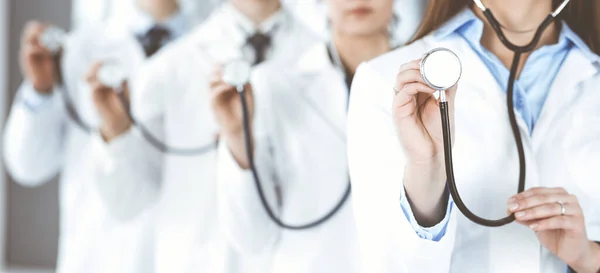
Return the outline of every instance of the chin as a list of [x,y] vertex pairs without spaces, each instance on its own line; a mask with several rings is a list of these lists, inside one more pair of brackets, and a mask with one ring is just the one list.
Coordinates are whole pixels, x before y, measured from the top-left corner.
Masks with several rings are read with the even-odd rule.
[[373,27],[369,27],[364,25],[360,26],[361,25],[354,27],[351,28],[349,27],[344,30],[344,33],[349,36],[366,36],[371,35],[376,32],[377,32],[378,28]]

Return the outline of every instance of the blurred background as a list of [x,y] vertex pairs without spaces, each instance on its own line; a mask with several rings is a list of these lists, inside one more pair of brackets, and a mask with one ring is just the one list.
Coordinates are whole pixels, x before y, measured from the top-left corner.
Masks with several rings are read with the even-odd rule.
[[[11,183],[9,178],[3,170],[2,179],[0,186],[0,227],[4,236],[0,237],[0,255],[6,272],[21,272],[25,273],[52,272],[56,262],[58,239],[58,184],[56,180],[35,189],[25,188],[15,183]],[[18,62],[18,52],[22,28],[27,21],[36,18],[54,23],[62,27],[67,28],[82,18],[84,13],[91,13],[81,9],[83,1],[91,5],[99,5],[103,0],[0,0],[0,17],[3,21],[0,25],[0,59],[0,82],[2,86],[0,112],[3,129],[6,116],[15,92],[22,80]]]
[[[4,164],[0,164],[0,266],[4,272],[17,273],[32,273],[53,272],[56,265],[59,228],[58,191],[58,183],[56,178],[40,187],[26,188],[12,181],[4,169]],[[2,135],[5,120],[15,93],[23,79],[20,70],[18,62],[21,33],[26,22],[33,19],[54,24],[64,29],[70,29],[104,19],[112,12],[118,11],[125,0],[0,0],[0,81],[1,87],[0,98],[0,135]],[[287,4],[296,12],[314,15],[301,16],[303,20],[312,21],[316,31],[324,33],[326,25],[324,8],[315,7],[314,0],[287,0]],[[198,14],[208,14],[211,10],[201,7],[209,6],[205,2],[214,4],[216,0],[180,0],[190,7],[198,7]],[[410,16],[420,16],[423,5],[408,5],[401,13],[406,22],[414,21]],[[412,29],[417,26],[404,23],[400,25],[404,29]],[[411,37],[407,36],[398,38],[404,41]],[[421,0],[405,0],[418,2]],[[322,22],[314,25],[315,21]]]

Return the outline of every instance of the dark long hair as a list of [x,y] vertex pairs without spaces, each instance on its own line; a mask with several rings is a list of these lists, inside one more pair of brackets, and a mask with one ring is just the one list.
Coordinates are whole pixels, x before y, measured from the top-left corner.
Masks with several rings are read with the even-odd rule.
[[[596,21],[600,11],[600,1],[594,0],[572,0],[561,13],[559,18],[565,21],[569,26],[596,54],[600,54],[600,27]],[[413,41],[420,39],[427,35],[441,26],[453,17],[462,11],[465,7],[473,5],[473,0],[430,0],[423,21],[420,26]],[[554,7],[557,7],[564,0],[553,0]]]

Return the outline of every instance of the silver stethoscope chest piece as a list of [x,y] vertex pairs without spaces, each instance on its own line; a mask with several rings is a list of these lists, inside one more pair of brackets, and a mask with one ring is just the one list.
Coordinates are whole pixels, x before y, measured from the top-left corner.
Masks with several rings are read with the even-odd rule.
[[457,55],[449,49],[443,48],[438,48],[430,51],[424,55],[420,64],[420,72],[425,82],[432,88],[439,91],[444,91],[452,87],[459,82],[462,72],[462,67],[461,62]]
[[242,87],[249,82],[250,78],[251,69],[251,65],[247,62],[243,60],[234,60],[226,63],[223,69],[223,81],[228,84],[238,88]]
[[108,62],[103,64],[99,71],[97,76],[100,83],[104,85],[112,88],[116,90],[120,90],[121,85],[124,83],[127,77],[127,73],[123,66],[116,62]]
[[59,28],[55,27],[48,27],[40,36],[40,42],[42,46],[55,55],[63,46],[64,42],[67,35],[65,31]]

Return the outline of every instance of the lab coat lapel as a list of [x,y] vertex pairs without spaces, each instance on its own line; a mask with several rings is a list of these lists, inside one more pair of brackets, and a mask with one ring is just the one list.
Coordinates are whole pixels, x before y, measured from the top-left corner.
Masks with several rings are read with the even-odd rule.
[[222,63],[235,58],[242,58],[243,56],[241,48],[243,47],[245,40],[243,33],[236,26],[231,14],[226,12],[223,6],[221,9],[214,12],[214,14],[209,17],[206,22],[197,28],[192,35],[193,42],[197,45],[198,49],[207,53],[212,60],[213,63],[217,62]]
[[[459,42],[450,40],[446,42],[449,46],[458,47],[456,52],[463,63],[462,65],[463,71],[462,77],[459,83],[459,88],[457,96],[480,96],[486,103],[486,108],[497,113],[506,113],[506,92],[501,87],[489,70],[479,57],[462,38],[456,37],[461,40]],[[514,108],[518,124],[524,134],[528,135],[529,130],[526,123],[519,112]],[[463,90],[475,90],[475,93],[464,94]],[[466,88],[461,88],[462,85],[467,85]]]
[[336,68],[332,64],[329,58],[325,44],[319,43],[306,52],[300,59],[297,66],[300,75],[300,83],[295,83],[298,87],[298,91],[303,100],[301,103],[305,103],[315,111],[318,111],[324,122],[329,123],[332,127],[333,133],[345,140],[346,130],[347,103],[348,99],[348,91],[343,80],[342,73]]
[[558,116],[565,112],[565,108],[571,106],[582,90],[576,88],[580,83],[599,73],[598,63],[588,59],[584,55],[578,48],[573,48],[569,53],[555,79],[539,117],[536,125],[534,129],[532,137],[534,141],[534,151],[538,149],[542,141],[540,140],[552,125]]

